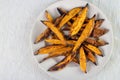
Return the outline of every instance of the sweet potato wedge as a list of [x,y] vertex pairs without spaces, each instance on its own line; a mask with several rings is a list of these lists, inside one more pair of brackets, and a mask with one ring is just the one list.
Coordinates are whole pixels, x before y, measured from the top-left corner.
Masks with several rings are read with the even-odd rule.
[[50,71],[57,71],[62,69],[68,65],[66,64],[69,64],[73,59],[76,55],[76,53],[71,53],[67,56],[61,61],[56,64],[47,70]]
[[[64,14],[60,16],[55,19],[54,25],[57,27],[57,26],[62,19],[65,15]],[[55,39],[59,39],[58,38],[53,32],[51,35],[51,38]]]
[[61,29],[61,27],[65,24],[72,18],[77,14],[80,12],[81,8],[79,7],[75,8],[74,8],[67,13],[61,21],[58,26],[59,29]]
[[101,39],[97,40],[92,38],[88,38],[84,41],[95,46],[103,46],[108,44],[109,43]]
[[94,26],[95,18],[95,14],[89,21],[85,28],[82,32],[79,38],[75,44],[74,49],[73,47],[73,52],[75,52],[79,47],[82,43],[84,41],[88,38],[92,31]]
[[[74,62],[78,64],[79,64],[79,60],[77,55],[73,58],[72,62]],[[65,56],[65,57],[69,55],[70,54],[72,53],[67,53],[62,55]]]
[[[56,39],[45,39],[46,42],[53,44],[63,44],[60,40]],[[67,40],[66,43],[69,44],[74,45],[76,41],[74,40]]]
[[55,50],[59,49],[65,46],[61,45],[48,45],[50,46],[46,46],[41,48],[37,51],[36,50],[35,54],[47,54],[54,51]]
[[91,36],[95,38],[98,38],[108,32],[108,29],[106,29],[94,28],[94,29]]
[[43,21],[41,22],[47,26],[47,27],[51,29],[52,32],[56,34],[56,35],[64,44],[65,45],[66,45],[66,41],[64,37],[60,31],[58,30],[54,24],[48,21]]
[[95,46],[103,46],[109,44],[109,43],[101,39],[99,39],[97,40],[98,44]]
[[94,25],[95,28],[99,28],[102,24],[104,21],[104,19],[100,19],[95,21],[95,27]]
[[[60,14],[60,15],[67,14],[68,10],[67,12],[65,9],[61,8],[57,8],[57,9]],[[71,20],[75,20],[76,18],[77,17],[72,17],[74,18],[70,18],[72,19],[68,21],[67,24],[69,26],[71,26],[72,25]]]
[[[69,13],[67,12],[69,11],[64,10],[66,9],[61,8],[57,8],[57,10],[60,14],[61,15]],[[76,17],[74,17],[70,20],[76,20]]]
[[53,18],[50,13],[46,10],[45,13],[45,15],[48,21],[53,22]]
[[95,46],[94,46],[90,44],[85,44],[84,46],[88,48],[90,50],[96,54],[100,56],[104,56],[103,55],[100,49]]
[[86,57],[92,62],[96,65],[97,65],[95,56],[93,55],[92,50],[91,52],[88,48],[84,47],[85,52],[87,53]]
[[67,53],[71,51],[72,49],[72,47],[63,47],[58,49],[57,49],[50,53],[49,54],[49,55],[41,60],[40,63],[50,58],[59,56]]
[[[44,32],[43,32],[38,36],[37,37],[34,43],[36,44],[37,43],[41,41],[45,38],[46,38],[50,35],[51,31],[48,27],[47,30],[46,28]],[[45,15],[48,21],[53,22],[53,18],[50,13],[48,13],[47,9],[45,12]]]
[[37,43],[41,41],[45,38],[47,38],[50,34],[51,31],[48,27],[47,30],[46,28],[44,32],[43,32],[38,36],[37,37],[34,43],[36,44]]
[[83,72],[87,73],[86,68],[86,64],[87,66],[86,61],[86,57],[83,47],[81,47],[79,51],[79,58],[80,68]]
[[76,35],[79,31],[83,24],[86,18],[88,9],[88,5],[86,5],[86,6],[81,12],[78,16],[76,20],[74,22],[71,27],[70,34],[71,32],[71,36]]

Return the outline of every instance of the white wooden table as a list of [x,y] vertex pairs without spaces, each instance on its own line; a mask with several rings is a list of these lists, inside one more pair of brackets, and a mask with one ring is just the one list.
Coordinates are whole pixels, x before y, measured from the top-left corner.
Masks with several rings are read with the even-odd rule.
[[[36,19],[41,11],[51,4],[59,0],[0,0],[0,80],[47,80],[43,72],[42,74],[32,55],[30,49],[30,42],[29,44],[30,34],[31,30]],[[106,66],[102,69],[102,71],[93,77],[92,77],[88,80],[119,80],[120,78],[120,66],[119,62],[120,58],[120,48],[119,50],[120,44],[120,21],[120,0],[85,0],[92,3],[98,7],[105,13],[107,17],[110,21],[113,27],[114,35],[114,49],[113,54],[110,60]]]

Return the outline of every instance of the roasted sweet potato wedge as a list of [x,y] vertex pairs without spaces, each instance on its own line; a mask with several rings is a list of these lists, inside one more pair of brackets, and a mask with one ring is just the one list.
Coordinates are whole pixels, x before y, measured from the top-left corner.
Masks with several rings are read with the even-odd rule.
[[61,21],[58,26],[59,28],[60,30],[61,28],[64,24],[65,24],[72,18],[77,14],[80,12],[81,8],[79,7],[75,8],[74,8],[67,13]]
[[[57,9],[60,14],[60,15],[67,14],[68,10],[67,12],[65,9],[61,8],[57,8]],[[71,26],[72,25],[71,20],[75,20],[76,18],[77,17],[72,17],[74,18],[70,18],[72,19],[68,21],[67,24],[69,26]]]
[[100,49],[95,46],[94,46],[90,44],[85,44],[84,46],[88,48],[90,50],[96,54],[100,56],[104,56],[103,55]]
[[[62,19],[65,15],[64,14],[60,16],[55,19],[54,25],[57,27],[57,26]],[[51,35],[51,38],[55,39],[59,39],[58,38],[53,32]]]
[[[46,28],[44,32],[43,32],[38,36],[37,37],[34,43],[36,44],[37,43],[41,41],[45,38],[46,38],[50,35],[51,31],[48,27],[47,30]],[[48,13],[47,9],[45,12],[45,15],[48,21],[53,22],[53,18],[50,13]]]
[[101,39],[99,39],[97,40],[98,44],[95,46],[103,46],[109,44],[109,43]]
[[56,35],[64,44],[65,45],[66,45],[66,41],[64,37],[60,31],[58,30],[54,24],[48,21],[43,21],[41,22],[47,26],[47,27],[51,29],[52,32],[56,34]]
[[[45,41],[52,44],[63,44],[60,40],[56,39],[46,39]],[[74,45],[76,41],[74,40],[67,40],[66,43],[69,44]]]
[[46,10],[45,13],[45,15],[48,21],[53,22],[53,18],[50,13]]
[[[66,9],[61,8],[57,8],[57,9],[60,14],[61,15],[69,13],[67,12],[69,11],[64,10]],[[76,20],[76,16],[71,19],[72,20]]]
[[81,12],[78,16],[76,20],[74,22],[71,27],[71,31],[70,29],[71,36],[76,35],[78,33],[82,26],[86,18],[88,9],[88,5],[86,5],[86,6]]
[[86,64],[87,66],[86,61],[86,57],[85,52],[82,46],[79,51],[79,58],[80,68],[83,72],[87,73],[86,68]]
[[72,61],[76,54],[77,53],[71,53],[67,56],[61,61],[56,64],[47,70],[50,71],[57,71],[62,69],[68,65],[66,64],[68,64]]
[[48,27],[47,30],[46,28],[44,32],[43,32],[38,36],[37,37],[34,43],[36,44],[37,43],[41,41],[45,38],[47,38],[50,34],[51,31]]
[[95,38],[98,38],[108,32],[108,29],[105,29],[95,28],[93,31],[91,36]]
[[43,58],[44,59],[40,61],[40,63],[50,58],[59,56],[67,53],[71,51],[72,49],[72,47],[63,47],[58,49],[57,49],[50,53],[49,54],[47,57]]
[[[78,64],[79,64],[79,61],[77,55],[73,58],[72,62],[74,62]],[[63,56],[67,56],[72,53],[65,53],[67,54],[63,54]]]
[[37,51],[36,50],[35,54],[47,54],[54,51],[55,50],[59,49],[65,46],[61,45],[48,45],[50,46],[46,46],[41,48]]
[[99,28],[102,24],[104,21],[104,19],[100,19],[95,21],[95,27],[94,25],[95,28]]
[[92,50],[91,52],[88,48],[84,47],[85,52],[87,53],[86,56],[88,59],[96,65],[97,65],[95,56],[93,55]]
[[95,14],[89,21],[85,28],[82,32],[81,35],[75,44],[74,49],[73,47],[73,52],[75,52],[79,47],[82,43],[84,41],[88,38],[92,31],[94,26],[95,20]]
[[88,38],[84,41],[95,46],[103,46],[108,44],[109,43],[105,41],[101,39],[99,39],[97,40],[92,38]]

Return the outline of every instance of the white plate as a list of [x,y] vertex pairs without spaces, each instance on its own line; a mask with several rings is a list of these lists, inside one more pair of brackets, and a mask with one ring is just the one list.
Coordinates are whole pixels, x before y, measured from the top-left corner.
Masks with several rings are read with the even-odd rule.
[[[106,56],[102,57],[97,56],[98,64],[97,66],[96,66],[90,62],[87,63],[87,74],[83,73],[79,68],[79,65],[75,64],[74,66],[73,63],[69,64],[67,67],[60,71],[54,72],[49,72],[47,71],[49,67],[50,68],[53,65],[61,59],[59,58],[60,59],[55,58],[57,59],[50,59],[40,64],[38,63],[40,67],[40,69],[46,73],[46,75],[48,75],[56,79],[61,80],[80,80],[87,79],[91,76],[97,74],[104,66],[108,61],[109,60],[112,53],[113,41],[112,27],[110,23],[107,19],[105,15],[96,7],[92,4],[89,3],[89,8],[88,17],[92,17],[95,14],[97,14],[97,19],[105,19],[105,20],[101,27],[109,29],[109,32],[100,38],[102,39],[110,43],[108,44],[110,45],[107,45],[100,48],[103,49],[104,53],[104,55]],[[38,18],[34,26],[33,27],[31,38],[32,53],[41,47],[45,46],[44,45],[44,42],[41,42],[37,44],[34,44],[35,38],[42,32],[47,28],[39,21],[41,20],[45,20],[45,18],[44,14],[45,10],[47,10],[55,17],[59,16],[59,13],[58,13],[56,8],[59,7],[61,7],[67,10],[69,10],[75,7],[85,6],[87,2],[79,0],[62,0],[64,1],[59,1],[53,4],[46,9],[42,12],[41,13]],[[39,61],[44,57],[47,55],[39,55],[34,57],[37,59],[35,60]],[[48,80],[50,80],[49,78]]]

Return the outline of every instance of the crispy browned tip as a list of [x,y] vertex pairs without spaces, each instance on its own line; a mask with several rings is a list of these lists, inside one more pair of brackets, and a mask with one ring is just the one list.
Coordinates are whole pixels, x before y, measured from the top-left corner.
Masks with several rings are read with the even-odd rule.
[[60,14],[61,15],[62,15],[67,13],[68,12],[63,9],[64,8],[59,8],[58,6],[57,10]]
[[83,9],[89,6],[88,2],[85,6],[81,7],[79,7]]
[[95,21],[95,26],[93,27],[98,28],[99,28],[105,20],[106,19],[99,19]]
[[44,20],[40,20],[43,24],[44,24]]
[[47,9],[46,11],[45,9],[45,13],[48,13]]
[[58,67],[53,67],[55,68],[52,67],[47,70],[52,72],[53,71],[57,71],[58,69]]
[[37,44],[39,42],[34,42],[34,44]]
[[87,71],[84,72],[87,74]]
[[45,58],[38,62],[41,63],[48,59],[47,57]]
[[[48,71],[53,72],[53,71],[57,71],[62,70],[58,68],[60,67],[56,66],[54,67],[52,67],[48,69]],[[65,66],[64,64],[63,66]]]
[[50,22],[51,21],[40,20],[44,25],[46,22]]
[[106,19],[101,19],[102,22],[106,21],[104,20]]
[[38,50],[34,52],[34,55],[38,55]]
[[94,63],[97,67],[97,63],[95,62]]
[[95,18],[96,16],[96,14],[94,14],[92,18]]
[[86,7],[90,6],[89,5],[88,2],[85,6]]
[[110,31],[108,29],[104,29],[106,34],[108,32]]
[[48,71],[52,71],[54,70],[50,68],[49,70],[48,68]]
[[102,54],[99,56],[104,57],[104,55]]
[[108,45],[110,43],[106,42],[105,41],[105,45]]

